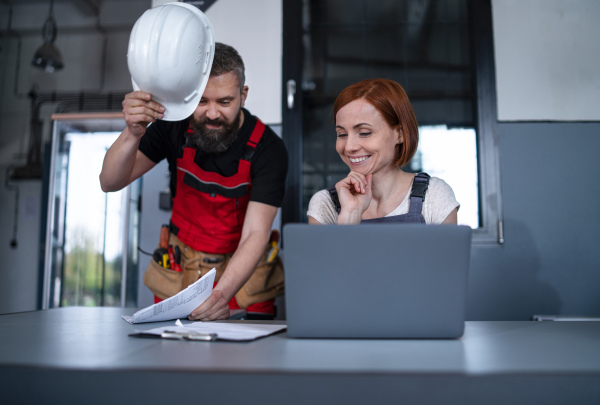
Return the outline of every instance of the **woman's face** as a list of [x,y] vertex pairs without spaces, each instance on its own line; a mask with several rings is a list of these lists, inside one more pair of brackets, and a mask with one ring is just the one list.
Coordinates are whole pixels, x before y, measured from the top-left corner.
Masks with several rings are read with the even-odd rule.
[[363,99],[357,99],[340,108],[336,115],[336,131],[337,135],[336,150],[342,159],[352,171],[366,175],[376,173],[380,171],[395,168],[394,162],[397,158],[398,146],[403,141],[401,131],[390,127],[376,108]]

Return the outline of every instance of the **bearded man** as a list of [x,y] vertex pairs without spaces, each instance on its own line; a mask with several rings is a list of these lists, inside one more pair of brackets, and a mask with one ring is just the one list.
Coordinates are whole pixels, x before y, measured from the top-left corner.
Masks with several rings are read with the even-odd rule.
[[[255,269],[261,269],[268,255],[265,250],[269,243],[272,224],[283,198],[288,161],[285,144],[271,129],[243,108],[248,94],[243,61],[235,48],[216,42],[214,58],[208,83],[197,107],[191,116],[183,121],[171,122],[163,121],[165,107],[152,100],[151,94],[135,91],[124,96],[123,109],[127,126],[106,154],[100,178],[103,191],[117,191],[139,178],[163,159],[167,159],[171,176],[170,187],[173,200],[169,241],[169,246],[177,246],[181,255],[183,283],[174,290],[157,284],[168,283],[152,275],[154,270],[149,267],[144,278],[145,282],[154,293],[156,301],[166,298],[195,281],[213,267],[217,267],[216,283],[211,296],[190,314],[189,319],[202,321],[228,318],[232,309],[243,307],[250,313],[264,314],[266,320],[274,314],[273,298],[281,293],[283,275],[255,275]],[[280,277],[275,284],[257,286],[266,280]]]

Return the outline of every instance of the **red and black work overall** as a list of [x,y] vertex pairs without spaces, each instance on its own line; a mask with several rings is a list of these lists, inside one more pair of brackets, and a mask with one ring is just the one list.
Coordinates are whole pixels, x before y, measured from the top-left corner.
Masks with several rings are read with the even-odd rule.
[[[371,219],[361,220],[361,224],[368,223],[424,223],[426,222],[422,214],[422,208],[429,182],[430,176],[426,173],[417,173],[414,178],[410,196],[409,208],[409,212],[406,214],[397,215]],[[328,188],[328,192],[329,192],[338,214],[340,213],[341,207],[335,186]]]
[[[195,163],[196,148],[185,146],[182,158],[177,159],[176,195],[173,199],[173,207],[171,219],[171,231],[175,231],[178,238],[194,250],[214,254],[224,254],[233,253],[238,247],[248,204],[250,200],[251,178],[251,160],[265,130],[265,125],[258,119],[244,150],[244,154],[239,161],[237,173],[229,177],[225,177],[217,173],[205,171]],[[248,306],[247,310],[251,312],[265,312],[263,302]],[[234,296],[229,303],[231,309],[240,309]]]

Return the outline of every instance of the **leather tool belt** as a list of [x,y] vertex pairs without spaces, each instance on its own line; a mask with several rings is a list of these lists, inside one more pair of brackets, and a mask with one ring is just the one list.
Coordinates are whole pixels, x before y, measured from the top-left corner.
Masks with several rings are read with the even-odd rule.
[[[216,269],[215,283],[218,282],[233,254],[212,254],[194,250],[179,240],[174,233],[170,231],[169,238],[169,245],[178,246],[180,251],[180,263],[181,271],[177,271],[161,266],[153,257],[144,275],[144,284],[158,297],[162,299],[169,298],[193,283],[213,268]],[[278,256],[269,258],[271,247],[268,243],[255,270],[252,275],[235,296],[238,304],[242,309],[250,305],[272,299],[283,294],[284,290],[284,275],[282,259]]]

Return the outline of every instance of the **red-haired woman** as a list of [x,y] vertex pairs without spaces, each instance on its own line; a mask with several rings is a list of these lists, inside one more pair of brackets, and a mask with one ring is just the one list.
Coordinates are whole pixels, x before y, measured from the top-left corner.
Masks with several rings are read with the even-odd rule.
[[329,189],[320,191],[311,198],[307,215],[310,224],[354,224],[369,222],[411,222],[433,224],[456,224],[459,205],[450,186],[441,179],[422,173],[416,175],[404,171],[400,168],[410,161],[417,149],[418,141],[418,126],[411,104],[402,86],[393,81],[385,79],[369,79],[353,84],[342,91],[334,103],[335,126],[337,135],[336,150],[344,162],[350,169],[348,176]]

